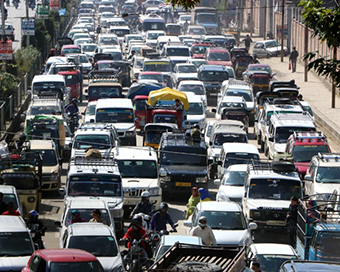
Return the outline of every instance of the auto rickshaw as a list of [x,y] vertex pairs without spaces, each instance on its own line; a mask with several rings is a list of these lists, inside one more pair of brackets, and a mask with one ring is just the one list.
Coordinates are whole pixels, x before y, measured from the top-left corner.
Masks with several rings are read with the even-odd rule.
[[247,57],[246,55],[242,56],[238,55],[233,63],[233,67],[235,72],[236,79],[242,80],[243,78],[243,72],[245,72],[247,70],[249,63],[250,65],[253,61],[253,57],[248,55]]
[[181,35],[181,26],[177,24],[176,24],[171,23],[166,25],[166,35],[169,36],[177,36]]
[[[11,185],[15,187],[19,196],[23,208],[23,212],[22,217],[27,219],[29,210],[35,210],[39,211],[39,206],[41,202],[42,196],[42,159],[38,152],[34,156],[30,156],[30,158],[24,158],[24,156],[17,158],[13,159],[9,158],[4,159],[0,159],[0,184],[7,185]],[[26,156],[28,153],[26,150]]]
[[80,72],[79,70],[69,70],[71,71],[66,71],[60,72],[57,74],[63,75],[65,79],[66,83],[66,87],[70,88],[69,103],[71,103],[71,100],[74,98],[78,99],[81,103],[82,101],[82,93],[83,85]]
[[230,50],[230,56],[232,63],[233,68],[236,69],[234,68],[235,66],[235,62],[237,57],[240,56],[247,56],[248,54],[248,52],[246,48],[241,48],[235,47]]
[[148,96],[144,95],[138,95],[134,97],[133,102],[134,112],[136,120],[136,128],[142,129],[144,127],[145,123],[145,111],[146,101],[148,100]]
[[159,143],[163,132],[171,132],[179,128],[176,124],[168,123],[148,123],[150,124],[146,124],[144,128],[143,143],[144,146],[150,146],[156,149],[160,148],[159,147]]
[[249,122],[249,112],[247,109],[239,107],[229,107],[223,109],[221,117],[221,120],[232,120],[241,121],[244,125],[245,130],[248,134]]
[[253,95],[256,96],[257,92],[262,91],[268,91],[269,89],[269,87],[271,76],[268,72],[264,71],[254,71],[249,73],[248,74],[247,81],[252,85],[253,89]]

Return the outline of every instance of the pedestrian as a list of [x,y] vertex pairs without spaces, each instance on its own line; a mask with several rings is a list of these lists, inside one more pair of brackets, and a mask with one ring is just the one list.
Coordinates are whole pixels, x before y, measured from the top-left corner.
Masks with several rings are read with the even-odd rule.
[[197,187],[192,187],[191,192],[192,194],[189,199],[187,204],[185,205],[187,206],[186,217],[186,221],[193,212],[195,208],[200,201],[200,195]]
[[298,199],[296,196],[292,196],[290,200],[291,202],[287,216],[287,229],[289,236],[289,243],[294,249],[296,245],[295,237],[296,239],[297,221],[298,203]]
[[7,205],[3,200],[3,194],[4,193],[0,192],[0,214],[2,214],[7,211]]
[[297,52],[296,47],[293,47],[293,49],[291,53],[290,54],[289,59],[291,63],[292,67],[292,71],[293,73],[296,72],[296,65],[297,59],[299,55],[298,50]]
[[245,46],[249,54],[250,45],[253,41],[252,40],[249,35],[250,34],[247,34],[245,39],[244,39],[241,41],[245,43]]
[[21,216],[19,212],[18,211],[14,209],[14,205],[13,202],[8,202],[7,209],[8,210],[1,214],[4,215],[19,216]]
[[260,269],[260,264],[256,262],[255,261],[252,265],[251,269],[255,272],[262,272]]
[[190,235],[192,236],[196,236],[201,238],[204,245],[217,245],[217,243],[215,237],[211,228],[207,224],[207,219],[205,216],[201,216],[199,219],[199,221],[198,226],[197,226],[190,231]]

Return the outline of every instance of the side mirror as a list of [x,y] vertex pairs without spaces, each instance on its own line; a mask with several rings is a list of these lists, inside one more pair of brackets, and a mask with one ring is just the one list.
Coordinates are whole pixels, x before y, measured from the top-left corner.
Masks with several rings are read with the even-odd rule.
[[220,160],[218,160],[217,163],[217,165],[222,166],[223,162]]
[[218,111],[214,108],[210,110],[212,111],[210,112],[216,113]]
[[188,220],[187,220],[183,222],[183,224],[186,228],[187,227],[191,228],[192,226],[192,222]]
[[55,226],[60,227],[61,227],[61,222],[59,221],[55,221],[54,224]]
[[256,227],[258,227],[256,223],[252,222],[250,223],[249,224],[249,228],[250,230],[254,230],[258,228]]
[[270,76],[273,77],[278,74],[276,73],[274,73]]
[[85,89],[84,92],[87,93],[88,93],[88,89]]
[[220,183],[220,179],[215,179],[214,182],[215,185],[219,186],[221,182]]
[[211,141],[209,141],[209,146],[212,146],[213,144],[213,142]]
[[65,195],[66,193],[66,189],[63,187],[62,186],[59,190],[59,192],[61,195]]
[[69,148],[72,148],[72,142],[69,143]]
[[269,137],[268,139],[270,142],[274,142],[274,138],[273,137]]
[[311,181],[312,181],[312,179],[311,175],[305,175],[304,180]]

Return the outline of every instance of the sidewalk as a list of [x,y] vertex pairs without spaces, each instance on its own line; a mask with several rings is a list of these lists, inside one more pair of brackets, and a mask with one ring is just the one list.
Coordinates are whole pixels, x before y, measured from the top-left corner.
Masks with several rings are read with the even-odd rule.
[[[276,74],[275,78],[280,81],[288,81],[294,79],[297,85],[300,87],[299,92],[303,95],[303,99],[311,105],[314,113],[317,126],[324,132],[332,143],[331,147],[333,151],[340,151],[340,145],[339,141],[340,137],[340,96],[336,94],[336,108],[332,109],[331,106],[331,87],[329,83],[324,82],[322,78],[318,76],[313,72],[308,72],[308,82],[304,82],[304,67],[303,62],[297,62],[297,72],[293,73],[288,69],[289,63],[289,58],[285,57],[282,63],[280,56],[268,59],[262,57],[259,62],[268,64]],[[253,40],[255,42],[264,39],[262,38],[254,37]]]

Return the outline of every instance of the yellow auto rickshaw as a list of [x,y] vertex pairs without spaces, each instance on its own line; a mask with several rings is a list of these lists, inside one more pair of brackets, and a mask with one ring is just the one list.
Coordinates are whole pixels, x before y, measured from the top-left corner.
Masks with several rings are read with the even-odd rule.
[[146,124],[144,128],[143,143],[144,146],[149,146],[154,148],[157,149],[159,148],[159,144],[161,137],[164,132],[171,132],[179,128],[176,124],[168,123],[148,123],[150,124]]
[[177,24],[171,23],[166,25],[166,35],[169,36],[177,36],[181,35],[181,26]]

